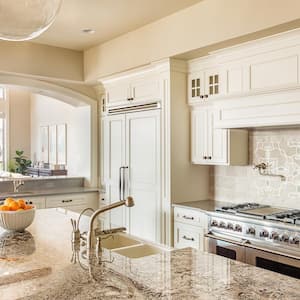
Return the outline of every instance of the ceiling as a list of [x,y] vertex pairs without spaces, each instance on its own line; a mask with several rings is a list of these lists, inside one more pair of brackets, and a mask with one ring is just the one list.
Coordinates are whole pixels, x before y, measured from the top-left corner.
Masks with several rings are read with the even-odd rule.
[[[53,25],[44,33],[39,37],[32,41],[33,42],[71,49],[78,50],[84,50],[93,46],[104,42],[157,20],[197,3],[203,0],[64,0],[60,11]],[[82,33],[82,29],[88,29],[96,30],[94,34],[86,34]]]

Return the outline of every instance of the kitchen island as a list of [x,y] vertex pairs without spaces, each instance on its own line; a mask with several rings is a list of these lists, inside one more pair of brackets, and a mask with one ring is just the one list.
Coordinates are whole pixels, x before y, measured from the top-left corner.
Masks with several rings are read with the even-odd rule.
[[[223,299],[300,299],[299,280],[212,254],[197,251],[190,248],[165,252],[159,254],[133,259],[115,253],[113,263],[106,262],[101,265],[93,264],[89,266],[83,258],[80,263],[71,263],[72,252],[70,216],[77,216],[61,209],[37,210],[34,222],[24,234],[18,234],[13,237],[0,229],[0,299],[7,300],[22,298],[23,299]],[[103,255],[106,261],[112,258],[110,253],[105,251]]]

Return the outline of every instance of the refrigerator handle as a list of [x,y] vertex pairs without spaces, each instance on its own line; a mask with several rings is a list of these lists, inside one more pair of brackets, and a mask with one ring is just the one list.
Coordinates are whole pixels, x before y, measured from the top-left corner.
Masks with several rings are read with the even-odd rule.
[[122,199],[123,201],[121,193],[122,187],[122,168],[124,167],[120,167],[119,170],[119,198],[120,202]]
[[[123,199],[121,200],[125,200],[125,192],[126,190],[128,195],[128,186],[127,187],[126,183],[128,184],[128,174],[127,172],[127,177],[126,176],[125,170],[127,169],[128,171],[128,166],[121,167],[123,168]],[[125,183],[125,176],[127,179]]]

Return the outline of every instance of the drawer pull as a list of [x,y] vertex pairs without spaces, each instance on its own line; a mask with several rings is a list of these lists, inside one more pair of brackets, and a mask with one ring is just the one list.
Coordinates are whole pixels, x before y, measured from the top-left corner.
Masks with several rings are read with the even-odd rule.
[[31,205],[34,203],[31,201],[26,201],[27,206],[28,204]]
[[62,203],[69,203],[73,201],[72,199],[68,200],[62,200]]
[[194,220],[194,217],[189,217],[184,215],[183,218],[189,220]]
[[189,241],[194,241],[194,238],[190,238],[184,235],[182,238]]

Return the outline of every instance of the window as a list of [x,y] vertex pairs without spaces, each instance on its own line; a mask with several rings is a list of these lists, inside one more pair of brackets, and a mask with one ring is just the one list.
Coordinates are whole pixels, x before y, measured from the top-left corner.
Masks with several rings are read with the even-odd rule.
[[6,102],[5,91],[3,87],[0,87],[0,171],[6,170],[5,169],[6,147],[5,148],[6,132],[6,124],[5,120],[6,110]]

